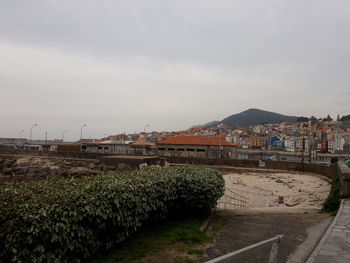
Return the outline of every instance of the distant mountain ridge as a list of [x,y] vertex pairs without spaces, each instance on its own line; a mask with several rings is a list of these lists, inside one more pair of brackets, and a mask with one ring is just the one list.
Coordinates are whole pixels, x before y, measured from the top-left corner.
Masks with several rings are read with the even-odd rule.
[[203,125],[198,126],[208,128],[216,127],[217,125],[222,123],[232,128],[239,127],[246,127],[255,125],[259,125],[265,123],[293,122],[297,121],[298,117],[294,116],[289,116],[276,113],[268,111],[257,109],[252,108],[237,114],[234,114],[226,118],[221,121],[214,121],[207,123]]

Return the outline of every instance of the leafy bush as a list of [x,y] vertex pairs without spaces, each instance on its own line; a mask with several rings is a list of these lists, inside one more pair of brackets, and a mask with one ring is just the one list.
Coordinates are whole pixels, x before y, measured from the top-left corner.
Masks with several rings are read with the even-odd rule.
[[333,164],[338,162],[338,158],[336,157],[331,157],[331,161],[330,159],[331,164]]
[[56,178],[44,181],[18,184],[1,188],[0,197],[0,259],[5,262],[74,262],[87,257],[102,248],[107,248],[123,240],[136,231],[147,221],[162,219],[171,213],[206,212],[215,207],[217,200],[222,196],[224,189],[224,182],[220,173],[215,170],[206,168],[184,167],[161,168],[153,167],[144,170],[112,175],[89,176],[77,179]]
[[340,194],[341,183],[340,182],[340,176],[339,174],[340,172],[338,167],[336,171],[335,169],[335,172],[332,177],[331,189],[329,195],[326,200],[323,206],[323,211],[326,212],[332,213],[336,213],[339,208],[340,204],[341,195]]

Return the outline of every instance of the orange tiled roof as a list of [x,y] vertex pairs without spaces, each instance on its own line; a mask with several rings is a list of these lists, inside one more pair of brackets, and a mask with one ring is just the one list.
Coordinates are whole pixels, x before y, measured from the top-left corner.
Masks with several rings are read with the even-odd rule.
[[220,136],[221,139],[226,137],[228,134],[229,133],[220,133],[222,134],[218,134],[217,137],[218,139]]
[[137,141],[131,144],[134,146],[154,146],[155,144],[155,143],[143,141]]
[[156,144],[158,144],[163,145],[161,144],[178,145],[197,145],[216,146],[236,146],[236,144],[231,143],[219,138],[211,138],[195,136],[176,136],[169,139],[160,142]]
[[109,140],[98,140],[100,141],[86,142],[83,144],[96,145],[101,144]]

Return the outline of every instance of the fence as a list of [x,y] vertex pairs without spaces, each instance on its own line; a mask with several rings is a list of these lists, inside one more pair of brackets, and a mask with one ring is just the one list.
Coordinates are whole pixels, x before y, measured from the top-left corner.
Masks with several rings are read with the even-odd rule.
[[242,210],[247,208],[248,206],[249,199],[246,197],[240,194],[229,188],[226,188],[225,194],[224,195],[218,202],[218,208],[228,209],[235,210]]
[[271,249],[268,263],[277,263],[277,259],[278,253],[279,244],[281,241],[283,237],[283,235],[278,235],[274,237],[257,243],[238,250],[219,257],[206,262],[204,263],[214,263],[222,261],[249,250],[262,246],[266,244],[272,243],[272,245]]

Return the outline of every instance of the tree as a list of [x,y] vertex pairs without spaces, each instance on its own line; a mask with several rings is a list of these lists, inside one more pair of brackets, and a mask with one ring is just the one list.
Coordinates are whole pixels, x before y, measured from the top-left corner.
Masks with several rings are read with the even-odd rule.
[[317,121],[317,118],[313,116],[311,116],[310,119],[312,121]]
[[339,120],[342,121],[350,121],[350,115],[346,115],[342,116],[343,117]]
[[298,117],[297,122],[307,122],[310,120],[306,117],[300,116],[302,117]]

